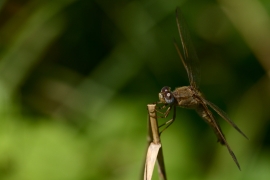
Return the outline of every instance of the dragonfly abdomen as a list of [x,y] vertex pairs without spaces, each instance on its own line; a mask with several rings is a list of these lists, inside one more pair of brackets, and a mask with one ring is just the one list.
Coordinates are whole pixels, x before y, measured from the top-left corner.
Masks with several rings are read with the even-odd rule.
[[225,145],[225,138],[223,133],[220,127],[214,119],[211,118],[214,118],[210,111],[206,111],[202,105],[201,105],[197,107],[196,110],[200,117],[201,116],[205,121],[206,122],[207,122],[213,130],[216,135],[218,139],[218,142],[222,144],[223,145]]

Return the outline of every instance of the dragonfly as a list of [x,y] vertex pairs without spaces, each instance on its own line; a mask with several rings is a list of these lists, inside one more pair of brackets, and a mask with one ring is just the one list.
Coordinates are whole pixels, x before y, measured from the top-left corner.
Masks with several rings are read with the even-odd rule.
[[160,126],[167,125],[160,133],[169,127],[174,121],[176,117],[176,108],[177,106],[185,108],[194,109],[198,114],[206,123],[210,125],[217,137],[219,143],[226,146],[229,153],[239,169],[241,170],[239,163],[234,153],[227,142],[223,133],[219,125],[215,119],[210,109],[211,108],[241,134],[248,139],[247,137],[238,127],[228,116],[227,114],[216,105],[209,101],[205,99],[201,93],[198,88],[199,75],[198,64],[198,58],[185,24],[182,13],[176,8],[176,21],[181,42],[182,46],[182,49],[179,48],[175,40],[174,41],[174,45],[178,54],[187,73],[190,85],[189,86],[177,87],[173,92],[169,86],[164,86],[159,94],[159,103],[163,104],[163,108],[167,107],[163,117],[167,117],[170,111],[173,109],[173,114],[172,119]]

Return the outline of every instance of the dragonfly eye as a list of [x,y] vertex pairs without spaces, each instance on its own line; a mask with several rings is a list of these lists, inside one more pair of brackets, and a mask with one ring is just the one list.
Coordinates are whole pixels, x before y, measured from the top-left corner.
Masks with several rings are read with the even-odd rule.
[[161,90],[160,94],[159,92],[159,97],[160,101],[164,103],[171,104],[174,102],[174,97],[171,91],[171,88],[167,86],[164,86]]
[[174,97],[172,93],[170,92],[165,92],[164,94],[164,98],[166,102],[166,103],[171,104],[174,102]]
[[170,92],[171,88],[167,86],[165,86],[161,89],[161,93]]

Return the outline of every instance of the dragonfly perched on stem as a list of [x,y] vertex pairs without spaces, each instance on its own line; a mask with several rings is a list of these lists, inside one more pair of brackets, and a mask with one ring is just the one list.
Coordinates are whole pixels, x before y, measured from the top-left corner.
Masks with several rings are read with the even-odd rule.
[[199,72],[197,64],[198,64],[198,58],[196,54],[195,50],[193,46],[184,21],[183,16],[177,8],[176,13],[176,21],[181,42],[182,46],[181,51],[175,40],[174,43],[175,47],[180,58],[188,75],[190,86],[177,87],[173,92],[170,87],[166,86],[161,89],[159,96],[160,103],[165,104],[161,108],[168,107],[163,117],[167,117],[172,108],[173,110],[173,115],[172,119],[160,126],[167,125],[160,133],[161,133],[171,125],[174,121],[176,117],[176,106],[178,106],[186,108],[195,109],[198,114],[207,122],[214,131],[218,139],[218,142],[226,146],[231,156],[236,164],[241,171],[240,166],[236,157],[226,140],[224,135],[220,127],[216,121],[209,108],[211,108],[220,116],[237,130],[241,134],[248,139],[247,137],[236,125],[226,114],[226,113],[214,104],[205,99],[202,94],[198,89],[198,84]]

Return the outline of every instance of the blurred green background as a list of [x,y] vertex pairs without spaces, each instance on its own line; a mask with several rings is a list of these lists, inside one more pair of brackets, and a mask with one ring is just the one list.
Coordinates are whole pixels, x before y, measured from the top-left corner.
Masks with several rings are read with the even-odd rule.
[[[270,115],[269,111],[270,91],[270,2],[266,0],[255,1],[247,0],[171,0],[167,1],[155,0],[95,0],[10,0],[0,2],[0,179],[7,180],[77,180],[108,179],[115,180],[140,179],[146,149],[147,119],[146,104],[158,101],[158,94],[161,88],[166,85],[173,88],[188,85],[187,75],[173,45],[173,37],[180,43],[175,20],[175,8],[180,7],[185,18],[200,60],[201,77],[200,88],[208,100],[221,107],[250,139],[247,140],[217,116],[224,133],[242,168],[241,173],[225,148],[216,143],[216,138],[213,132],[194,111],[178,108],[176,122],[161,135],[168,179],[212,180],[221,179],[270,179]],[[158,179],[156,170],[153,179]]]

